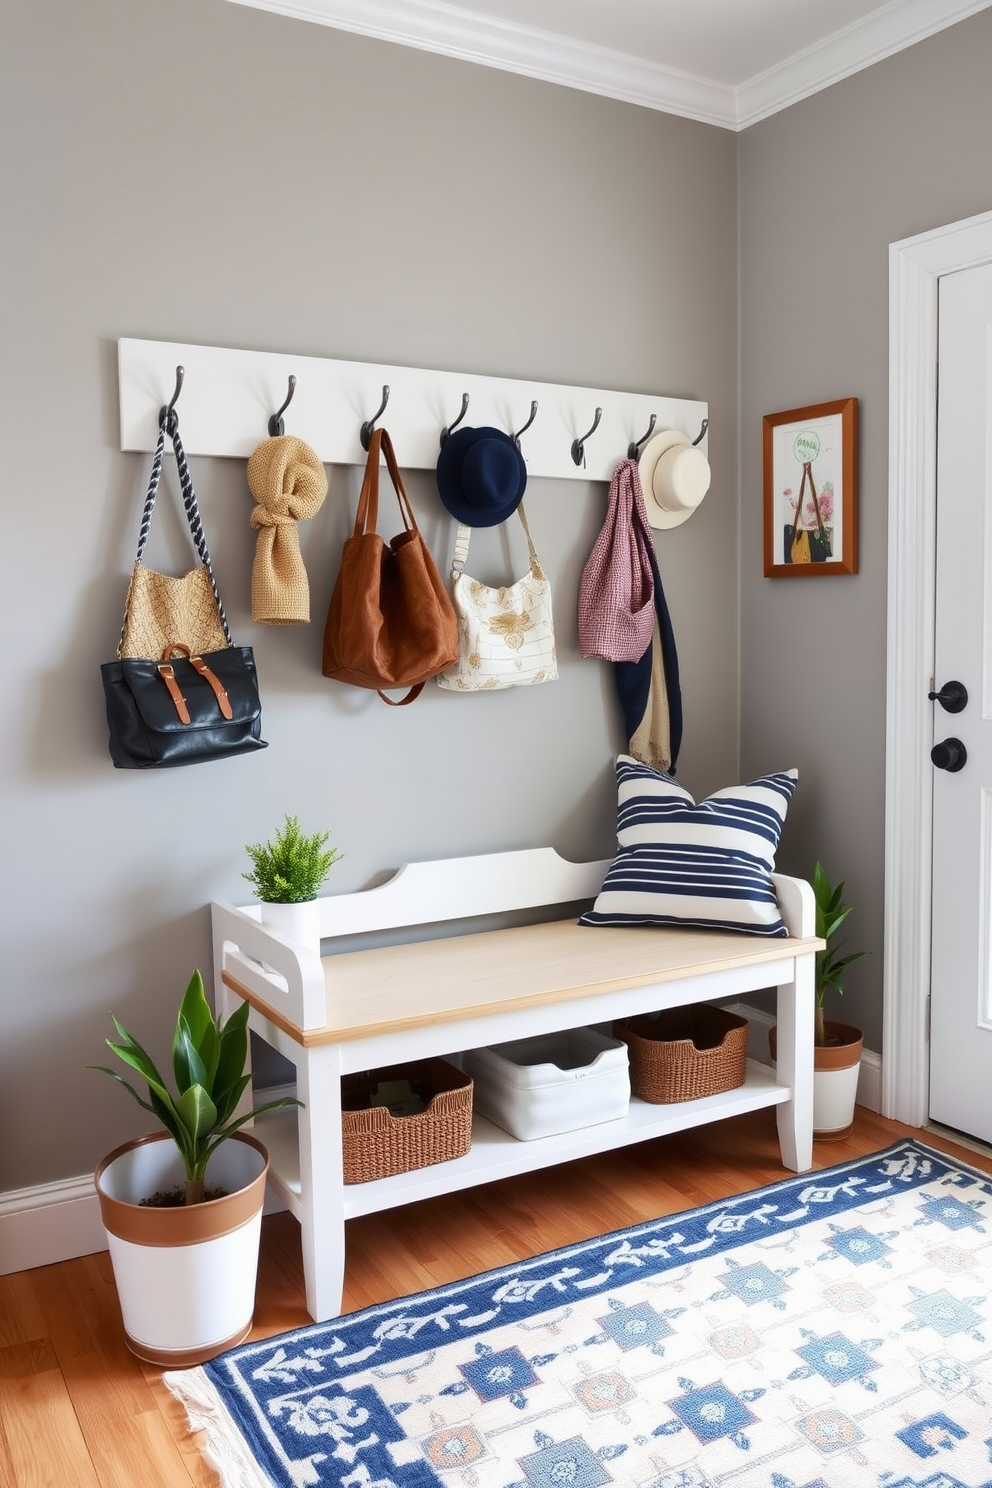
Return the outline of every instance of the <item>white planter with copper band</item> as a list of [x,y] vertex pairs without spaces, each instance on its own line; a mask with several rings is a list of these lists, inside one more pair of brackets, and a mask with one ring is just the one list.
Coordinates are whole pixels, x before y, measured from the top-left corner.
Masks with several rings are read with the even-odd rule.
[[849,1135],[853,1125],[863,1043],[862,1031],[855,1026],[829,1021],[825,1025],[827,1037],[836,1041],[814,1048],[814,1138],[821,1141],[840,1140]]
[[206,1187],[229,1190],[225,1196],[192,1206],[155,1206],[140,1201],[185,1184],[184,1164],[167,1132],[140,1138],[113,1151],[96,1169],[95,1182],[108,1241],[129,1350],[146,1362],[170,1368],[188,1368],[240,1343],[250,1331],[253,1315],[261,1219],[268,1165],[266,1149],[252,1135],[240,1131],[220,1146],[209,1161]]
[[[853,1126],[863,1044],[863,1033],[857,1027],[827,1020],[824,1031],[832,1042],[814,1047],[813,1118],[813,1136],[818,1141],[837,1141],[849,1136]],[[776,1030],[773,1026],[769,1031],[769,1042],[773,1063],[776,1058]]]

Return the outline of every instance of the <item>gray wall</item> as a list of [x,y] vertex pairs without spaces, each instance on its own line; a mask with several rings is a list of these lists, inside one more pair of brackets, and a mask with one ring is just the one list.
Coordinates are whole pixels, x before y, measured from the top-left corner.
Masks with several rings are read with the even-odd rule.
[[[868,1047],[881,1048],[885,751],[888,243],[992,208],[992,96],[988,83],[992,44],[992,12],[986,11],[747,130],[740,137],[741,311],[741,769],[747,774],[766,768],[769,757],[798,765],[801,777],[780,859],[782,869],[808,875],[816,858],[848,884],[850,948],[872,948],[872,958],[852,969],[843,1003],[833,1000],[827,1014],[864,1026]],[[762,578],[762,415],[854,395],[860,400],[860,574],[808,580]]]
[[[434,688],[402,712],[319,677],[322,620],[356,493],[356,471],[332,469],[329,501],[303,534],[315,624],[299,629],[252,627],[247,609],[252,542],[243,464],[193,461],[203,515],[236,638],[255,645],[269,749],[259,756],[171,772],[115,772],[109,762],[98,668],[115,647],[148,462],[118,450],[116,337],[133,336],[436,367],[708,399],[713,489],[694,520],[658,542],[681,654],[687,726],[679,777],[698,794],[730,782],[737,772],[737,142],[733,134],[634,107],[211,0],[6,1],[0,21],[2,304],[0,407],[5,447],[4,724],[0,739],[5,854],[0,952],[0,1191],[77,1174],[150,1121],[88,1063],[103,1060],[111,1010],[160,1056],[189,970],[209,966],[208,900],[246,898],[244,843],[268,834],[290,810],[312,829],[326,825],[345,854],[331,887],[353,889],[406,860],[551,842],[572,858],[607,855],[613,842],[612,754],[623,745],[607,668],[578,660],[573,609],[578,576],[605,513],[605,486],[535,481],[527,505],[538,549],[554,582],[562,679],[551,687],[464,698]],[[453,534],[427,474],[408,483],[425,530],[445,568]],[[171,482],[148,561],[179,572],[188,565]],[[483,578],[508,574],[497,540],[472,547]],[[524,571],[517,537],[509,564]]]

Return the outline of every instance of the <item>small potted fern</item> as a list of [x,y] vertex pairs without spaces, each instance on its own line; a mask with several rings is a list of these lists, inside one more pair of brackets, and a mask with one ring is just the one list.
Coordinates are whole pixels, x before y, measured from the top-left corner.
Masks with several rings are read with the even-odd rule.
[[246,849],[253,866],[243,876],[253,887],[260,904],[261,921],[290,940],[319,952],[320,946],[318,893],[332,867],[343,855],[328,845],[331,834],[327,831],[309,834],[303,833],[298,816],[287,814],[281,827],[267,842],[247,844]]

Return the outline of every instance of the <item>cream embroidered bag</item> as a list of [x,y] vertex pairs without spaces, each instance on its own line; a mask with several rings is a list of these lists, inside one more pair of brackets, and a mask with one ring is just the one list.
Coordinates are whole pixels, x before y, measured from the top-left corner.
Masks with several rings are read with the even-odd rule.
[[553,624],[551,586],[540,565],[521,502],[517,508],[529,546],[530,571],[510,587],[490,587],[465,573],[471,529],[459,523],[451,572],[453,604],[458,618],[459,660],[436,677],[439,687],[455,691],[493,690],[558,680]]

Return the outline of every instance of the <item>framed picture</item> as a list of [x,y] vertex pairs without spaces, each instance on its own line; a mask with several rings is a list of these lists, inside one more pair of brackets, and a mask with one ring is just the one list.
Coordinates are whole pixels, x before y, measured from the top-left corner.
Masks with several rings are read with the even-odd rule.
[[794,577],[858,572],[857,529],[857,399],[850,398],[764,416],[763,423],[764,500],[764,576],[769,577]]

